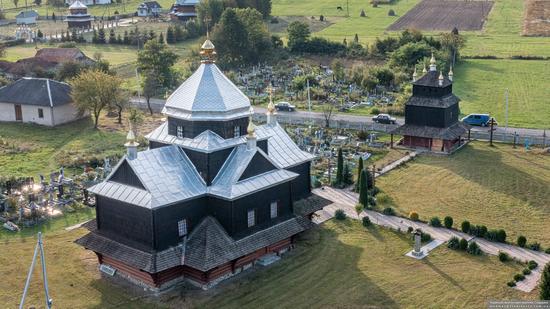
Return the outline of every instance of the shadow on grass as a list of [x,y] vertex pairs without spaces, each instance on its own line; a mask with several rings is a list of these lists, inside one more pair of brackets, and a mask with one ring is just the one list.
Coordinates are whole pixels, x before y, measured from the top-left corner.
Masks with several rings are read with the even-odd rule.
[[465,290],[458,282],[446,273],[432,263],[431,262],[427,256],[426,258],[421,261],[428,266],[435,272],[438,274],[447,281],[451,283],[453,285],[461,290]]

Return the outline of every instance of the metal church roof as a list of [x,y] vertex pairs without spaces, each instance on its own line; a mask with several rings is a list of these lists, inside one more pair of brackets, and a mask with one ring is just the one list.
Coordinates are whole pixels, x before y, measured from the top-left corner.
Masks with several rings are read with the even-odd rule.
[[72,3],[69,7],[69,9],[87,9],[87,6],[83,4],[83,3],[78,0],[76,0],[76,1]]
[[277,123],[273,124],[267,124],[256,127],[256,134],[259,139],[263,139],[268,138],[268,149],[269,157],[279,166],[283,168],[287,168],[295,166],[305,162],[313,160],[315,156],[307,152],[301,150],[294,142],[282,127]]
[[195,73],[190,77],[169,97],[163,110],[163,113],[176,118],[192,120],[224,120],[233,119],[250,115],[250,100],[242,93],[240,89],[227,78],[215,64],[211,63],[202,63]]

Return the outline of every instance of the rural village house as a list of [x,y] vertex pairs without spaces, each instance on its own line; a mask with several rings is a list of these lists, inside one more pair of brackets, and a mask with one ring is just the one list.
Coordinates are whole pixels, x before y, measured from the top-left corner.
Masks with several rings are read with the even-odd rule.
[[196,7],[200,2],[200,0],[176,0],[175,4],[172,6],[170,14],[172,19],[175,20],[186,21],[197,17]]
[[[88,6],[93,5],[100,5],[111,4],[112,2],[112,0],[77,0],[79,1],[83,4]],[[75,1],[76,0],[65,0],[66,5],[72,5]]]
[[459,112],[459,98],[452,93],[452,81],[453,75],[452,68],[449,73],[449,77],[445,77],[442,72],[438,72],[436,68],[436,60],[432,54],[429,71],[425,72],[423,76],[417,80],[417,75],[416,68],[413,77],[413,91],[412,95],[407,102],[405,108],[405,124],[394,130],[392,134],[402,135],[403,139],[398,144],[410,148],[420,148],[435,152],[450,153],[457,149],[462,143],[462,138],[466,135],[469,130],[469,126],[458,120]]
[[162,11],[162,7],[160,5],[157,1],[147,1],[140,4],[137,9],[137,15],[141,17],[154,17],[159,16]]
[[19,25],[32,25],[36,24],[39,14],[34,10],[29,10],[25,11],[21,11],[19,14],[16,15],[16,24]]
[[13,83],[0,88],[0,121],[34,123],[49,126],[54,126],[73,121],[78,119],[78,115],[76,107],[72,103],[72,99],[70,95],[71,88],[68,84],[48,79],[38,78],[23,78]]
[[87,225],[91,232],[75,242],[95,252],[105,272],[126,278],[137,284],[154,289],[161,289],[185,278],[205,289],[257,263],[267,264],[277,260],[279,255],[291,248],[295,236],[312,226],[310,219],[312,213],[325,206],[326,200],[310,193],[310,163],[314,156],[300,149],[277,122],[274,105],[270,102],[267,125],[257,126],[253,125],[250,101],[220,70],[213,61],[214,46],[208,39],[202,46],[203,61],[200,66],[168,99],[163,111],[168,120],[148,135],[150,150],[138,152],[133,132],[128,133],[128,152],[105,181],[88,189],[96,195],[96,220]]

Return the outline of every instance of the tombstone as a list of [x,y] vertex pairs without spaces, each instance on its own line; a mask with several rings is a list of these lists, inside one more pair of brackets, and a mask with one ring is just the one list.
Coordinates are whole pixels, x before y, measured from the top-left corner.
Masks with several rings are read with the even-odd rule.
[[525,138],[525,150],[528,150],[526,151],[530,150],[530,142],[529,138]]
[[421,237],[422,233],[420,229],[417,229],[413,232],[415,244],[414,245],[414,249],[411,254],[417,257],[423,256],[424,254],[421,248]]
[[64,189],[63,184],[59,184],[58,187],[58,199],[61,199],[62,198],[64,193]]

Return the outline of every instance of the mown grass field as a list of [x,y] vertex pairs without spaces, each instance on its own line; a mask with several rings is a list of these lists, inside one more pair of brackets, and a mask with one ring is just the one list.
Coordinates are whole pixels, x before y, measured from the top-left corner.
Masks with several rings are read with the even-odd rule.
[[[58,308],[153,308],[159,306],[174,308],[330,308],[336,307],[413,308],[425,307],[450,308],[483,308],[490,299],[535,299],[536,293],[526,294],[507,287],[506,282],[523,267],[515,263],[502,264],[493,256],[474,257],[441,247],[431,253],[427,259],[419,261],[403,256],[413,245],[407,236],[375,227],[366,230],[356,221],[335,222],[329,221],[322,226],[303,235],[297,243],[296,249],[279,262],[267,268],[257,267],[256,271],[233,279],[207,292],[180,288],[162,296],[150,304],[151,299],[142,299],[100,280],[94,255],[72,243],[74,239],[84,234],[83,230],[56,233],[46,236],[45,241],[51,294]],[[34,243],[32,238],[0,243],[0,269],[7,279],[0,281],[0,300],[9,307],[14,307],[18,302]],[[28,305],[41,306],[43,295],[39,280],[34,280],[30,291]],[[10,251],[9,255],[3,254],[7,247]],[[40,278],[37,272],[34,278]]]
[[496,144],[494,148],[483,142],[474,142],[450,157],[422,156],[404,167],[395,170],[377,181],[379,187],[394,200],[390,204],[399,214],[407,216],[412,210],[418,212],[422,220],[428,220],[434,216],[444,217],[449,216],[454,217],[455,227],[459,228],[462,221],[467,220],[474,224],[484,224],[490,229],[505,229],[509,241],[514,243],[519,235],[525,235],[530,242],[538,240],[545,248],[550,247],[550,165],[550,155],[539,150],[533,150],[527,153],[521,147],[516,149],[509,145]]
[[505,89],[509,89],[509,102],[508,107],[509,127],[550,128],[550,104],[548,104],[550,96],[550,61],[526,60],[487,60],[469,59],[463,61],[455,70],[455,82],[453,86],[454,93],[461,98],[460,107],[462,114],[477,113],[489,113],[496,118],[500,126],[505,126]]

